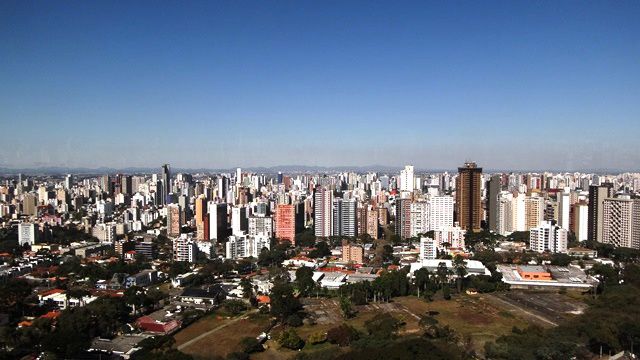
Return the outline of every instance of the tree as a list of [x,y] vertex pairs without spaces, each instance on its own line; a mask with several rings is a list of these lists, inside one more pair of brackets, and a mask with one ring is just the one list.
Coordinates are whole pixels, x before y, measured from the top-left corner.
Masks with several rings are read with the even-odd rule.
[[563,266],[567,266],[571,263],[572,259],[572,257],[566,254],[560,253],[554,253],[551,257],[551,265]]
[[337,344],[342,347],[344,346],[348,346],[354,341],[359,339],[359,335],[358,331],[354,328],[345,323],[333,328],[329,329],[327,333],[327,340],[333,344]]
[[448,284],[449,278],[451,272],[447,267],[445,262],[440,262],[436,270],[436,274],[438,281],[439,285],[443,288],[445,284]]
[[369,335],[381,340],[395,338],[396,332],[402,323],[388,313],[384,312],[376,314],[373,318],[366,321],[365,326]]
[[223,306],[228,312],[235,316],[243,312],[247,309],[247,304],[243,301],[239,300],[235,300],[231,299],[233,300],[228,300],[224,301]]
[[301,309],[301,305],[298,299],[294,297],[292,288],[290,284],[281,282],[276,282],[273,287],[270,295],[271,305],[271,314],[281,320],[285,320],[290,315],[295,313]]
[[321,241],[316,244],[316,248],[313,250],[309,252],[308,256],[311,258],[319,258],[331,255],[331,251],[328,245],[325,241]]
[[430,275],[431,275],[428,269],[426,268],[420,268],[414,272],[414,283],[417,289],[417,296],[420,297],[420,292],[423,291],[423,297],[424,295],[424,291],[426,290],[430,280]]
[[304,342],[296,332],[295,330],[291,329],[287,329],[280,334],[278,338],[278,342],[281,346],[289,349],[296,350],[300,349],[304,346]]
[[240,344],[241,348],[244,353],[250,354],[256,352],[260,352],[264,350],[263,346],[260,343],[256,338],[252,337],[245,337],[241,339]]
[[467,269],[466,264],[464,258],[460,255],[456,255],[453,260],[452,263],[456,276],[456,281],[458,293],[462,292],[464,282],[463,281],[467,273]]
[[248,299],[246,298],[251,298],[253,295],[253,286],[250,279],[247,277],[243,277],[240,282],[240,286],[242,287],[243,294],[243,298]]
[[340,306],[341,312],[344,318],[347,319],[352,317],[354,312],[353,309],[351,301],[347,296],[341,296],[340,299]]
[[315,281],[313,279],[313,269],[304,266],[296,269],[296,286],[298,290],[302,296],[308,296],[312,292],[316,285]]

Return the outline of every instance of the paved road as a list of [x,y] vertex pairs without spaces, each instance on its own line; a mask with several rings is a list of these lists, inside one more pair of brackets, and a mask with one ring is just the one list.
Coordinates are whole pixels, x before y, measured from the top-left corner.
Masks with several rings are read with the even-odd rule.
[[188,341],[182,344],[177,347],[178,350],[182,350],[187,347],[208,336],[222,329],[243,319],[247,319],[249,315],[258,311],[259,310],[253,310],[240,317],[234,319],[224,324],[219,326],[199,335]]

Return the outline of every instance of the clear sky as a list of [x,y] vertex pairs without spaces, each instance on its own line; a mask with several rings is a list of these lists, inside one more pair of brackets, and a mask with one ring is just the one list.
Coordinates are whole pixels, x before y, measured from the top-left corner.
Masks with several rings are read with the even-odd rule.
[[486,168],[540,169],[640,168],[640,1],[353,1],[103,1],[45,1],[5,0],[0,2],[0,166],[20,167],[43,166],[156,166],[167,161],[175,167],[210,167],[299,165],[401,165],[411,163],[420,168],[452,168],[471,158]]

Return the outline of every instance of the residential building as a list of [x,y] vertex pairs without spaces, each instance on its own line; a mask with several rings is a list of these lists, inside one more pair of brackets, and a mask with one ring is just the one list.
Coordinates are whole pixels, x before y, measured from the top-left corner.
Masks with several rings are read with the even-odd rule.
[[530,229],[530,250],[531,250],[541,253],[547,251],[554,253],[567,253],[568,231],[558,226],[553,221],[543,221],[539,227]]
[[333,223],[332,215],[333,215],[332,207],[333,203],[333,194],[331,190],[323,188],[317,188],[314,195],[314,219],[315,235],[318,237],[329,237],[333,235],[333,231],[332,227]]
[[588,234],[587,236],[589,240],[593,240],[598,242],[602,242],[603,234],[602,223],[603,225],[603,204],[605,199],[613,196],[614,189],[612,183],[604,183],[600,185],[591,185],[589,188],[588,221]]
[[276,238],[282,241],[288,241],[292,244],[295,244],[296,224],[296,212],[294,204],[278,204],[276,208]]
[[481,186],[482,168],[477,167],[476,163],[472,162],[468,162],[463,165],[465,166],[457,168],[459,173],[456,182],[456,213],[459,225],[464,229],[469,229],[475,231],[481,231],[482,211],[482,206],[481,199],[482,191]]

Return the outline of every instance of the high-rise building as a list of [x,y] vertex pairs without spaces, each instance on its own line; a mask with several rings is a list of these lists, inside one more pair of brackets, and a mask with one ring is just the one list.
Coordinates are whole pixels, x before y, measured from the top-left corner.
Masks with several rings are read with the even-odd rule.
[[333,236],[343,236],[352,237],[357,236],[356,215],[357,203],[355,199],[344,200],[341,198],[337,198],[333,200],[332,215],[333,224],[332,229]]
[[541,253],[547,251],[554,253],[567,253],[568,231],[556,225],[551,221],[543,221],[539,227],[530,229],[530,250],[531,250]]
[[415,186],[414,169],[413,165],[406,165],[403,171],[401,171],[400,178],[400,191],[405,191],[412,192]]
[[181,226],[180,219],[180,209],[179,205],[175,204],[170,204],[166,206],[167,212],[167,236],[174,237],[180,235],[180,230]]
[[542,197],[535,196],[525,197],[525,229],[537,228],[543,220],[545,207],[544,199]]
[[228,212],[226,203],[217,203],[213,201],[209,201],[207,205],[208,206],[209,220],[209,239],[212,240],[221,241],[226,238],[228,231]]
[[333,201],[333,194],[331,190],[323,188],[317,188],[314,197],[314,219],[315,235],[318,237],[328,237],[333,235],[332,227],[333,223],[332,218],[333,213],[332,209]]
[[603,202],[602,242],[613,246],[640,249],[640,199],[620,198],[607,198]]
[[593,241],[602,242],[603,232],[602,234],[603,214],[603,204],[605,199],[613,196],[613,183],[604,183],[600,185],[593,185],[589,187],[588,221],[588,239]]
[[411,199],[396,199],[395,207],[396,211],[395,218],[395,233],[403,240],[407,238],[411,237],[411,218],[410,214],[411,206]]
[[282,241],[288,241],[292,244],[295,244],[295,234],[296,230],[295,221],[295,209],[294,205],[290,204],[278,204],[276,208],[276,238]]
[[454,225],[453,217],[454,209],[454,201],[453,197],[449,196],[435,196],[430,199],[430,209],[429,213],[430,219],[430,230],[434,230],[445,227],[452,226]]
[[233,235],[239,235],[243,232],[247,233],[248,227],[247,212],[247,208],[243,206],[239,207],[233,207],[231,214],[231,227]]
[[224,176],[220,176],[217,180],[217,197],[221,199],[226,199],[228,188],[228,182],[229,182],[228,178]]
[[570,189],[567,187],[565,187],[563,192],[557,194],[558,212],[558,225],[562,228],[566,230],[570,230],[570,209],[571,205],[570,200]]
[[370,235],[372,239],[378,239],[379,235],[379,209],[371,207],[373,208],[368,209],[367,216],[367,222],[366,233]]
[[482,168],[477,167],[476,163],[472,162],[467,162],[464,166],[458,168],[459,173],[456,182],[456,213],[459,225],[464,229],[476,231],[481,230],[482,210],[481,195],[481,186]]
[[37,240],[38,230],[35,224],[31,223],[20,223],[18,226],[18,239],[20,245],[34,245]]
[[73,184],[73,176],[72,174],[68,174],[65,176],[64,187],[66,190],[70,190],[72,188]]
[[226,259],[234,259],[250,257],[257,258],[263,249],[270,250],[270,237],[260,235],[258,236],[248,236],[244,234],[232,235],[225,244]]
[[574,205],[574,211],[573,215],[574,217],[574,231],[576,238],[576,240],[581,242],[588,240],[588,205],[584,202],[579,202]]
[[443,246],[444,243],[449,244],[449,247],[454,248],[465,248],[465,242],[466,230],[458,226],[449,226],[434,230],[434,240],[438,246]]
[[126,195],[132,195],[134,191],[132,186],[133,184],[132,180],[132,176],[128,175],[122,175],[120,179],[121,184],[120,185],[120,192]]
[[496,232],[498,231],[498,197],[502,188],[501,183],[502,179],[501,175],[492,175],[488,184],[487,202],[488,214],[488,220],[489,230]]
[[367,208],[362,206],[357,208],[356,213],[356,225],[357,223],[356,234],[359,236],[367,233]]
[[34,216],[37,215],[37,199],[35,195],[34,194],[26,193],[28,194],[24,194],[22,201],[22,213],[26,215]]
[[209,229],[204,225],[208,225],[207,216],[207,198],[202,194],[195,199],[195,212],[196,234],[196,240],[210,240],[208,235]]
[[166,199],[168,195],[171,191],[170,180],[171,182],[171,176],[170,171],[169,164],[164,164],[161,168],[161,180],[160,178],[162,188],[160,200],[160,204],[164,205],[165,203],[166,205]]
[[250,216],[248,219],[248,229],[247,234],[250,236],[256,236],[260,235],[269,237],[270,239],[273,235],[273,220],[271,216]]
[[198,248],[196,240],[192,238],[191,234],[181,234],[181,235],[173,239],[173,260],[175,261],[192,263],[196,262],[198,252]]
[[437,258],[437,252],[438,248],[437,244],[435,240],[427,237],[420,237],[420,250],[419,256],[420,260],[435,259]]
[[342,262],[361,264],[363,263],[364,255],[364,250],[361,246],[345,243],[344,242],[342,246]]
[[419,234],[423,234],[431,230],[430,225],[430,216],[429,212],[430,208],[430,204],[426,201],[415,201],[410,204],[410,236],[415,237],[419,235]]

